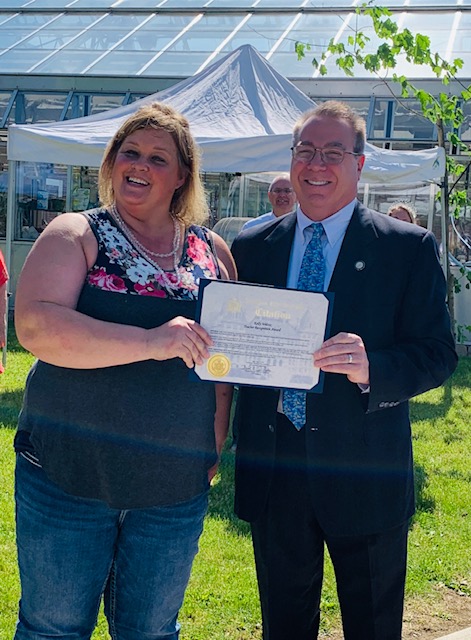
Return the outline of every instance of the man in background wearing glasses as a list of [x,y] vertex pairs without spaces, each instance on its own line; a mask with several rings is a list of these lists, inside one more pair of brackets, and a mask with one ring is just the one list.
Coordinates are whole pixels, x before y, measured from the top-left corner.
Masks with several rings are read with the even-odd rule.
[[296,204],[296,196],[292,187],[289,174],[285,173],[274,178],[271,183],[268,190],[268,198],[272,207],[272,211],[246,222],[243,226],[241,230],[242,231],[265,222],[268,222],[293,211]]
[[357,199],[357,188],[364,162],[365,121],[343,103],[330,101],[305,114],[294,127],[291,179],[299,204],[296,212],[240,235],[232,246],[240,280],[283,287],[324,290],[335,293],[330,336],[314,355],[314,365],[325,372],[323,392],[303,394],[295,406],[289,401],[293,392],[242,386],[239,392],[240,429],[236,457],[236,513],[251,524],[262,610],[264,640],[310,640],[317,639],[325,544],[335,569],[345,640],[401,640],[408,526],[414,511],[413,464],[408,399],[445,382],[458,363],[445,300],[446,288],[433,235],[420,227],[406,224],[364,207]]

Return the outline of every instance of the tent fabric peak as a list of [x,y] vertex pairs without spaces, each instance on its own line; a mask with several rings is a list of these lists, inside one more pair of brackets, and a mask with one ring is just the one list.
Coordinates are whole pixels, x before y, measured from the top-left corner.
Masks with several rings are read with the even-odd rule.
[[[41,125],[13,125],[8,129],[8,160],[52,163],[80,166],[99,166],[107,143],[122,123],[141,106],[156,101],[168,103],[185,115],[190,123],[191,130],[202,150],[202,169],[208,172],[231,172],[250,173],[288,171],[290,163],[291,134],[294,124],[301,114],[316,105],[292,83],[276,71],[252,45],[243,45],[196,74],[163,91],[121,107],[83,118]],[[365,167],[361,178],[368,183],[439,181],[444,171],[444,154],[437,148],[418,152],[388,151],[367,145]]]

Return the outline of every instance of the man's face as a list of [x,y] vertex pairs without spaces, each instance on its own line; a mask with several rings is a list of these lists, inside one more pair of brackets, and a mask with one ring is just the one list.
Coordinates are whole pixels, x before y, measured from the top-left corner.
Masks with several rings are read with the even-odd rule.
[[[317,221],[322,220],[334,214],[354,199],[357,193],[357,187],[364,161],[364,156],[357,156],[346,153],[340,164],[329,164],[322,160],[318,150],[313,159],[307,162],[293,158],[291,165],[291,181],[296,193],[302,211],[310,218]],[[354,148],[354,134],[350,125],[346,121],[324,116],[310,118],[300,130],[299,145],[324,149],[332,149],[353,152]]]
[[274,180],[268,193],[268,198],[271,204],[275,216],[278,217],[293,211],[296,203],[296,197],[290,181],[285,178],[279,178]]

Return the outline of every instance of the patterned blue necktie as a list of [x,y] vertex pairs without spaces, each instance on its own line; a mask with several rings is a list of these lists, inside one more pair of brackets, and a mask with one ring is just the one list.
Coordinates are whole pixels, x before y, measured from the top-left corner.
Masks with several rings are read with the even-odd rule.
[[[302,261],[297,284],[297,289],[308,291],[324,291],[325,263],[322,248],[322,243],[323,225],[320,223],[314,223],[310,226],[313,230],[312,238],[306,248]],[[306,392],[289,389],[283,392],[283,412],[298,430],[304,427],[306,420]]]

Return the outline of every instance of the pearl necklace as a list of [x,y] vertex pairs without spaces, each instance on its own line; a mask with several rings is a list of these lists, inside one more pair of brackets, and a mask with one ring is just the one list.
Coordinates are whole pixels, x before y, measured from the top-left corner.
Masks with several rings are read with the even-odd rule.
[[[177,257],[181,238],[181,230],[180,225],[173,215],[172,219],[174,226],[174,235],[172,245],[172,251],[164,254],[154,252],[147,248],[139,241],[130,228],[123,219],[116,208],[114,203],[109,210],[110,214],[117,224],[119,229],[144,258],[156,269],[157,273],[161,276],[164,283],[168,288],[173,289],[179,288],[181,284],[181,278],[178,267],[178,261]],[[167,274],[171,271],[164,270],[151,256],[159,258],[173,257],[173,272],[176,278],[176,282],[172,282]]]

